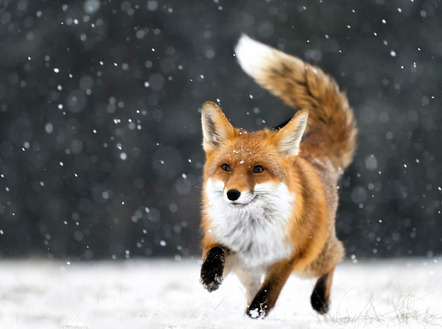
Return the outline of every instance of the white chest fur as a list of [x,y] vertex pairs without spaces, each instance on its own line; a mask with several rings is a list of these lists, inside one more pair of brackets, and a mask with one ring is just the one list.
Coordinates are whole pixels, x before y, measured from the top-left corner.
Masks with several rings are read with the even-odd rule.
[[209,203],[205,210],[210,220],[210,230],[215,239],[234,252],[240,260],[250,267],[260,267],[269,265],[290,255],[293,250],[293,245],[288,242],[288,222],[292,215],[294,197],[284,183],[271,183],[257,184],[253,193],[253,198],[249,203],[238,206],[227,202],[223,196],[224,183],[220,181],[214,181],[208,179],[205,190]]

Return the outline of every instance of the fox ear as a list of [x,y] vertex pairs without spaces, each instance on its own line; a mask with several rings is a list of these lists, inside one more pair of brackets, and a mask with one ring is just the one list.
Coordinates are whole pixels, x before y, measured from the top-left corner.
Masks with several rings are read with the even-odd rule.
[[206,153],[214,150],[222,143],[226,140],[234,135],[234,129],[233,127],[219,106],[212,102],[208,101],[203,104],[202,109],[202,119],[203,141],[203,147]]
[[299,151],[299,146],[308,121],[308,110],[299,110],[294,116],[286,125],[277,132],[276,136],[276,143],[278,151],[290,157],[298,155]]

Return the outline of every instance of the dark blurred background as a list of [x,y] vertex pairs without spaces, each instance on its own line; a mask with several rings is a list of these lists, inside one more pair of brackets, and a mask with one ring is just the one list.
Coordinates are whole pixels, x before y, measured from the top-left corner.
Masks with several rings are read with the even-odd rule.
[[257,86],[240,68],[233,55],[233,47],[242,32],[317,65],[333,76],[347,93],[358,120],[360,132],[356,159],[339,184],[341,199],[337,222],[338,235],[345,243],[348,257],[438,256],[442,250],[442,141],[440,137],[442,120],[442,24],[441,1],[432,0],[310,1],[177,1],[136,1],[84,0],[80,1],[0,0],[0,257],[40,256],[81,260],[163,256],[181,258],[199,254],[199,238],[201,173],[204,156],[201,148],[200,107],[205,100],[218,101],[234,124],[252,130],[279,124],[293,115],[293,110]]

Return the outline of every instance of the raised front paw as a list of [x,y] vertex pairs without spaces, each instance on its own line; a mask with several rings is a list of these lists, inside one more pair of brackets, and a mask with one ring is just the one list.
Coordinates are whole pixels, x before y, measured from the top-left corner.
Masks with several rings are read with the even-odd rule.
[[201,282],[205,288],[210,292],[217,290],[221,284],[223,280],[224,262],[224,251],[220,248],[213,248],[209,253],[201,268]]
[[201,271],[201,283],[203,284],[204,288],[208,290],[210,292],[217,290],[221,284],[223,279],[222,275],[223,269],[221,268],[211,268],[208,266],[204,266],[206,264],[203,264]]

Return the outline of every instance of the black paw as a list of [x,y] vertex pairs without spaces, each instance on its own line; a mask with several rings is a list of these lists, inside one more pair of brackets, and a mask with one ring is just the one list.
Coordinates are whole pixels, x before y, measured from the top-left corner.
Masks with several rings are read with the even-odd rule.
[[205,288],[210,292],[217,290],[221,284],[223,279],[224,263],[224,253],[221,248],[213,248],[209,253],[205,261],[202,266],[201,271],[201,282]]
[[258,303],[254,301],[253,301],[251,305],[247,308],[246,313],[250,318],[255,319],[264,319],[266,316],[268,312],[268,307],[266,303]]
[[221,284],[223,279],[223,266],[214,266],[216,267],[211,266],[211,264],[204,263],[201,270],[201,283],[203,284],[204,288],[208,290],[210,292],[217,290]]
[[311,296],[311,304],[314,310],[320,314],[322,315],[326,314],[329,310],[329,304],[330,304],[328,300],[324,300],[323,296],[321,296],[314,291]]

